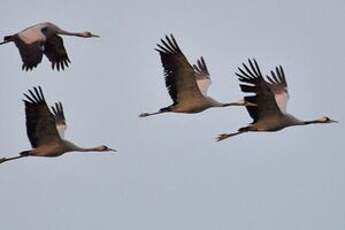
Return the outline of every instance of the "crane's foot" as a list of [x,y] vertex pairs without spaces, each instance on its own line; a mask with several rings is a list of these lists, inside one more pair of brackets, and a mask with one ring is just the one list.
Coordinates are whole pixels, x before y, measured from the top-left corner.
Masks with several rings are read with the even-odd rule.
[[218,142],[230,137],[232,135],[230,134],[220,134],[216,139],[217,143]]
[[8,159],[4,158],[0,158],[0,164],[6,161]]
[[138,116],[140,117],[146,117],[150,115],[149,113],[143,113]]

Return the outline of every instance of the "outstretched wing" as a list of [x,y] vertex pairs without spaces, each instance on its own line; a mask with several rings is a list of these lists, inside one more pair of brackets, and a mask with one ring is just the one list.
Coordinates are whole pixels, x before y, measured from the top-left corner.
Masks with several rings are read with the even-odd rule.
[[253,63],[250,59],[248,59],[249,67],[243,62],[243,68],[238,68],[239,73],[234,73],[239,77],[239,81],[246,84],[240,84],[241,90],[246,93],[253,93],[256,95],[248,96],[244,96],[244,100],[255,104],[258,106],[246,106],[247,110],[254,121],[254,123],[261,119],[265,117],[273,116],[281,113],[275,99],[274,94],[269,85],[264,79],[262,75],[259,67],[255,59],[253,59]]
[[268,82],[269,86],[273,92],[275,97],[275,99],[282,113],[287,113],[287,105],[289,98],[288,88],[284,72],[282,66],[280,66],[275,68],[275,72],[271,70],[271,76],[266,75]]
[[197,64],[194,64],[193,66],[195,73],[195,78],[200,91],[205,97],[207,94],[208,89],[212,82],[211,83],[210,75],[203,57],[199,57],[201,58],[197,60]]
[[53,112],[55,120],[55,124],[58,132],[61,138],[64,138],[64,134],[67,128],[66,122],[64,114],[63,107],[61,102],[57,102],[59,103],[55,103],[51,108]]
[[171,33],[170,37],[165,36],[165,40],[161,39],[162,45],[157,44],[158,48],[156,48],[160,55],[162,64],[164,69],[165,81],[169,94],[173,101],[174,105],[182,101],[187,100],[198,97],[202,97],[202,95],[195,80],[193,67],[190,64],[180,49],[173,35]]
[[43,47],[41,42],[35,42],[30,44],[26,44],[18,35],[13,35],[12,38],[19,51],[23,63],[22,66],[22,70],[26,71],[31,70],[36,67],[42,61],[43,53]]
[[55,66],[58,71],[63,70],[69,66],[70,60],[63,44],[63,39],[59,36],[55,34],[54,34],[50,36],[49,36],[44,44],[44,53],[47,57],[51,63],[52,69],[55,69]]
[[36,148],[37,147],[43,145],[51,144],[52,143],[61,141],[61,139],[56,128],[55,123],[54,115],[50,111],[46,103],[41,87],[34,87],[33,90],[28,90],[30,94],[23,94],[27,98],[23,100],[25,104],[27,134],[31,143],[32,147]]

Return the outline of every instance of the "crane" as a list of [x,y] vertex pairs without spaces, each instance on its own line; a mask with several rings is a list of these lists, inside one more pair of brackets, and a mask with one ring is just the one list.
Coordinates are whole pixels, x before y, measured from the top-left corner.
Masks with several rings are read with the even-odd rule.
[[220,134],[217,138],[217,142],[230,137],[248,132],[278,131],[287,127],[314,124],[334,123],[338,121],[333,120],[326,116],[319,118],[320,119],[306,121],[300,120],[287,113],[287,104],[289,97],[287,84],[282,66],[276,67],[275,70],[270,72],[271,76],[266,76],[267,80],[262,76],[260,68],[255,59],[252,61],[248,58],[249,66],[242,62],[243,68],[238,68],[239,72],[235,73],[239,78],[241,90],[246,93],[253,93],[256,95],[246,96],[243,98],[247,101],[257,105],[258,106],[246,106],[247,111],[254,121],[248,126],[240,128],[237,132]]
[[51,63],[51,66],[54,71],[55,67],[58,71],[63,70],[69,66],[70,60],[67,53],[63,43],[63,39],[58,35],[67,35],[80,37],[85,38],[96,37],[100,37],[90,32],[69,32],[64,30],[60,28],[56,25],[52,23],[48,22],[44,22],[29,27],[15,34],[6,36],[4,37],[4,41],[0,43],[2,45],[10,42],[14,42],[18,49],[23,63],[21,69],[26,71],[31,70],[36,67],[42,60],[44,54],[48,58]]
[[141,117],[145,117],[166,112],[185,113],[196,113],[201,112],[209,108],[214,107],[241,106],[249,106],[253,104],[243,101],[227,103],[222,103],[215,100],[207,95],[207,90],[211,83],[210,75],[203,57],[202,57],[197,61],[197,65],[191,65],[186,58],[179,47],[173,35],[171,33],[170,37],[165,36],[165,40],[161,39],[162,44],[157,44],[158,48],[154,49],[159,52],[164,70],[165,82],[168,92],[173,102],[173,104],[167,107],[161,108],[158,112],[150,113],[143,113],[138,116]]
[[67,127],[63,109],[61,102],[55,103],[52,107],[52,112],[49,110],[41,86],[37,87],[34,87],[33,90],[28,90],[30,95],[24,93],[25,99],[24,99],[26,119],[26,128],[28,137],[32,147],[31,150],[22,151],[18,156],[7,158],[1,158],[0,163],[21,158],[30,156],[47,157],[57,157],[68,152],[101,152],[112,151],[116,152],[117,151],[104,145],[102,145],[90,148],[82,148],[65,139],[64,138],[64,133]]

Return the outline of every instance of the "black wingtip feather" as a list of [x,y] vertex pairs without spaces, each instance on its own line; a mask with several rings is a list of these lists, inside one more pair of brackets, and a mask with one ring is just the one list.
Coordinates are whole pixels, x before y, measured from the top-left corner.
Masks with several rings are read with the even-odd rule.
[[176,41],[176,40],[172,34],[170,34],[170,38],[168,35],[165,35],[165,40],[160,38],[161,44],[157,44],[157,47],[159,48],[155,48],[155,50],[161,53],[172,54],[176,54],[180,52],[181,52],[179,47]]
[[28,103],[33,104],[45,103],[45,98],[41,86],[36,86],[38,87],[33,87],[33,89],[28,89],[29,95],[25,93],[23,94],[24,96],[27,100],[23,99]]

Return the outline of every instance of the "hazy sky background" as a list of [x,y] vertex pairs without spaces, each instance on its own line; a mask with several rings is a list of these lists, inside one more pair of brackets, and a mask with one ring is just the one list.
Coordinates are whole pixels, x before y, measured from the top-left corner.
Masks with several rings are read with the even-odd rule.
[[[48,104],[62,100],[69,127],[65,137],[83,146],[106,144],[120,151],[116,153],[72,153],[55,159],[29,158],[0,165],[0,228],[5,230],[30,229],[123,229],[174,230],[178,229],[297,230],[345,229],[345,174],[344,129],[345,115],[343,90],[345,83],[344,69],[345,53],[345,2],[340,0],[322,1],[182,1],[66,1],[24,1],[2,0],[0,11],[0,36],[8,35],[36,23],[50,21],[69,31],[91,31],[100,35],[100,39],[88,39],[65,37],[65,46],[72,62],[70,68],[63,72],[52,71],[46,57],[37,69],[31,72],[22,72],[19,54],[14,44],[0,46],[0,102],[1,106],[0,135],[1,156],[11,156],[30,148],[25,129],[23,93],[34,86],[42,85]],[[216,134],[234,131],[252,121],[244,108],[211,109],[196,115],[166,114],[140,120],[138,113],[154,111],[171,103],[164,84],[159,55],[154,51],[155,45],[167,33],[173,33],[190,63],[203,54],[214,81],[208,93],[219,101],[233,101],[242,97],[234,71],[247,58],[255,57],[265,73],[281,63],[284,67],[290,91],[289,111],[300,118],[313,119],[327,115],[342,122],[337,124],[290,128],[280,132],[242,135],[219,143],[215,142]]]

